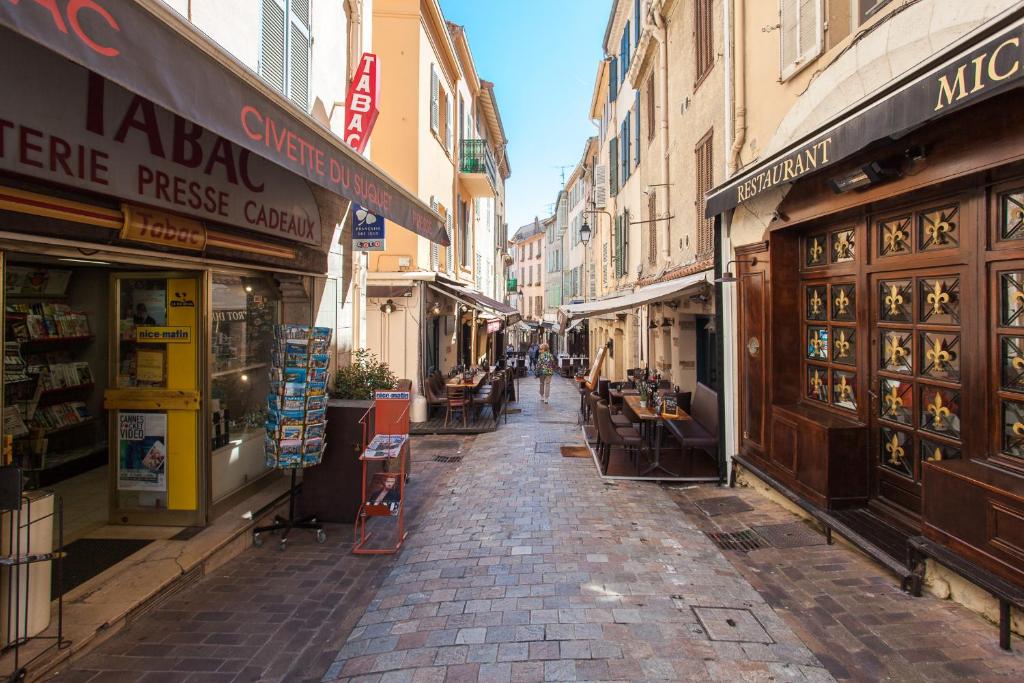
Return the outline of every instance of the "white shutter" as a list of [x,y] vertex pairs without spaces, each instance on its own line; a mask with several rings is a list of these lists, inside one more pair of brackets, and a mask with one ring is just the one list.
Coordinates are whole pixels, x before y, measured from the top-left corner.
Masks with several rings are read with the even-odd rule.
[[[435,242],[431,241],[430,246],[430,267],[431,271],[436,272],[439,270],[439,245]],[[438,207],[436,200],[432,195],[430,202],[430,206],[432,210],[437,211]]]
[[453,237],[452,222],[452,215],[450,211],[446,216],[446,231],[449,242],[449,245],[446,249],[446,271],[450,273],[454,271],[454,250],[455,246]]
[[289,48],[289,78],[288,97],[305,112],[309,112],[309,77],[310,55],[310,42],[308,28],[300,23],[293,14],[290,23]]
[[607,166],[603,165],[595,165],[594,192],[594,197],[595,207],[599,209],[606,209],[608,194],[608,177]]
[[283,94],[285,90],[285,10],[276,0],[262,0],[262,39],[260,65],[260,74],[269,84]]
[[453,116],[453,104],[452,97],[448,97],[446,100],[446,105],[445,144],[449,152],[452,148],[453,134],[453,125],[454,121]]
[[823,0],[780,0],[781,79],[786,79],[798,72],[821,53],[823,41]]
[[483,263],[482,256],[477,252],[475,262],[475,282],[478,290],[482,288],[481,284],[482,280]]
[[430,122],[431,130],[436,134],[439,130],[439,79],[434,65],[431,63],[430,104]]

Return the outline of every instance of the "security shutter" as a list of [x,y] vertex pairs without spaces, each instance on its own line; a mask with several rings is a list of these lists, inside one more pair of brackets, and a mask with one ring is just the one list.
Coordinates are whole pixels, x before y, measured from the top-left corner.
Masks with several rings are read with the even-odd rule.
[[262,0],[262,38],[260,68],[260,75],[274,88],[283,93],[285,89],[285,10],[276,0]]
[[449,243],[449,245],[446,249],[446,271],[450,273],[454,271],[454,244],[452,226],[452,215],[450,211],[446,216],[446,231]]
[[595,177],[594,184],[594,197],[595,207],[601,209],[606,208],[608,196],[608,167],[604,165],[595,165],[594,170]]
[[435,66],[431,63],[430,104],[430,122],[431,130],[435,133],[439,133],[439,118],[440,114],[439,105],[439,88],[440,90],[439,78]]
[[609,169],[610,179],[609,181],[610,195],[614,197],[618,191],[618,140],[614,138],[609,141]]
[[781,78],[786,79],[793,75],[821,53],[823,40],[822,0],[781,0],[780,16],[781,32]]
[[[439,270],[439,251],[440,247],[437,243],[432,241],[430,244],[430,267],[431,271],[436,272]],[[437,212],[438,206],[436,199],[432,196],[430,200],[430,205],[431,209]]]

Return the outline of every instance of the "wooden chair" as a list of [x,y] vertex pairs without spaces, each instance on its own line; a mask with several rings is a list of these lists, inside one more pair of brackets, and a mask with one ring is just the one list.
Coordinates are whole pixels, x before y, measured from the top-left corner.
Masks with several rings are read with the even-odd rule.
[[636,468],[639,452],[642,448],[642,437],[633,427],[616,429],[611,420],[609,408],[606,402],[600,400],[595,407],[595,421],[597,425],[602,449],[599,458],[602,468],[602,472],[607,473],[612,448],[622,448]]
[[447,406],[447,400],[445,388],[445,380],[441,373],[436,371],[428,376],[425,385],[425,390],[424,394],[428,404],[428,411],[432,409],[445,409]]
[[457,410],[461,412],[464,427],[468,426],[468,412],[472,402],[467,388],[463,386],[446,386],[446,392],[447,406],[444,426],[447,427],[452,413]]

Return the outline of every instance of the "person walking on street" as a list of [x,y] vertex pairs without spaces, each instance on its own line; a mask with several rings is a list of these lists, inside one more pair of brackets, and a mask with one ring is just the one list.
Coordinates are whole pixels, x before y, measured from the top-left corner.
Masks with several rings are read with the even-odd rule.
[[536,370],[536,366],[539,350],[539,348],[536,342],[535,342],[530,345],[528,350],[528,354],[530,365],[530,370]]
[[545,404],[549,403],[550,386],[555,367],[555,361],[554,356],[550,353],[548,344],[544,343],[540,345],[538,354],[535,362],[536,374],[539,380],[539,388],[541,399]]

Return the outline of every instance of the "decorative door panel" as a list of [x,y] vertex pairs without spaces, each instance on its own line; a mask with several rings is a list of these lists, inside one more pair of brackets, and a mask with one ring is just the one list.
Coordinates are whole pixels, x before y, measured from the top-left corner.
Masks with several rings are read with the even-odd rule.
[[[995,442],[992,447],[993,459],[1017,471],[1024,471],[1024,262],[1015,261],[992,264],[992,278],[995,326],[990,333],[997,373],[994,382]],[[1002,234],[1016,234],[1014,225],[1006,225]],[[1016,212],[1006,216],[1008,222],[1016,221]]]
[[[964,352],[961,332],[962,272],[956,268],[943,271],[899,272],[873,275],[870,290],[873,294],[871,330],[873,337],[871,360],[872,374],[871,447],[875,464],[874,494],[912,513],[920,513],[922,466],[924,462],[959,458],[961,451],[962,380],[961,361]],[[923,249],[947,248],[956,238],[952,208],[920,215],[917,243]],[[891,236],[885,249],[897,251],[902,241],[882,226],[883,235]]]
[[[741,385],[745,387],[740,405],[741,451],[764,457],[767,427],[767,405],[766,360],[768,353],[766,331],[768,327],[769,263],[766,249],[760,248],[755,251],[745,251],[738,255],[739,262],[738,306],[740,318],[739,341],[739,368]],[[758,262],[750,263],[755,256]]]

